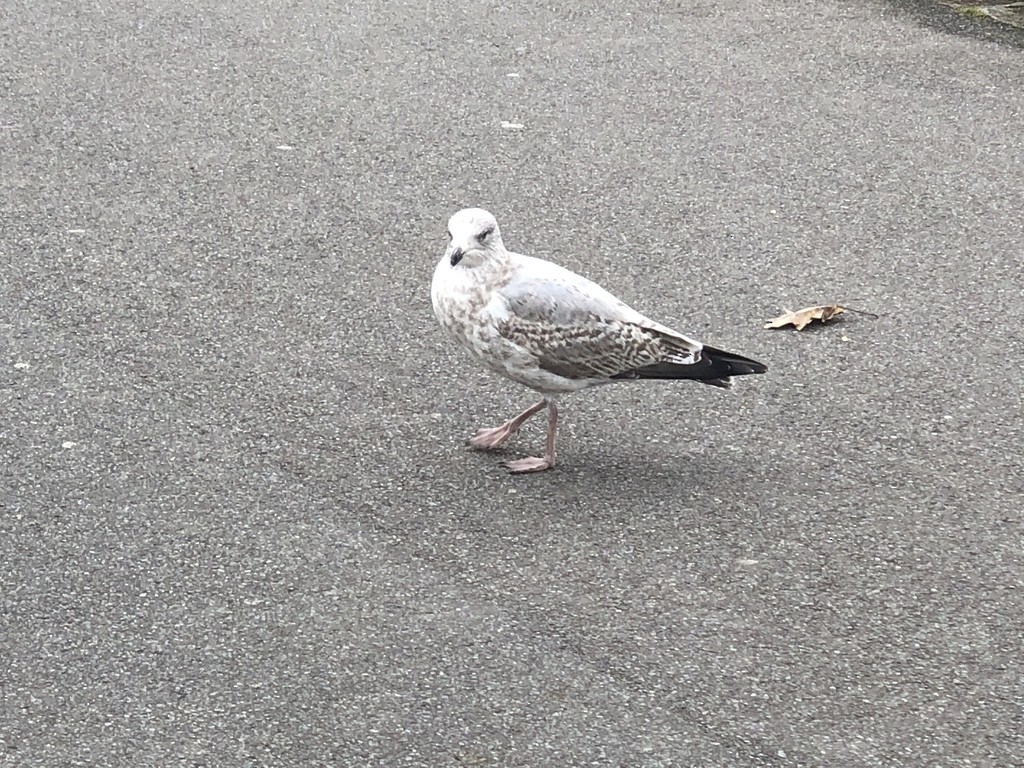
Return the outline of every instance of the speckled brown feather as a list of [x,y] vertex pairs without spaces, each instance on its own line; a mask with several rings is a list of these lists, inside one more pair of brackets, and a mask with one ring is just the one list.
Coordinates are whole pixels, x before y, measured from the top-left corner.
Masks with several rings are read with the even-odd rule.
[[668,360],[673,354],[672,346],[654,332],[633,323],[606,320],[593,315],[574,325],[562,325],[539,321],[528,321],[513,315],[497,326],[501,336],[530,352],[541,368],[568,379],[607,378]]

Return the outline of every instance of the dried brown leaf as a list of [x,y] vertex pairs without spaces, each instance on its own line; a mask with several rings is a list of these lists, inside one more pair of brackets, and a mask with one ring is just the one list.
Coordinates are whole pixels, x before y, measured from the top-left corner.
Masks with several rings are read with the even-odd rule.
[[763,327],[773,329],[791,325],[797,330],[803,330],[807,325],[816,320],[825,323],[847,311],[845,307],[838,305],[819,305],[805,308],[795,311],[784,308],[784,313],[770,321]]

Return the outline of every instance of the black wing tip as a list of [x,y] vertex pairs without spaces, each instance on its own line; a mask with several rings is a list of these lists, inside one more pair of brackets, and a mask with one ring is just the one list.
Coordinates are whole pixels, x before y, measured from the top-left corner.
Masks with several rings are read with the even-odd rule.
[[705,346],[702,351],[702,357],[710,361],[713,366],[727,368],[726,376],[753,374],[762,374],[768,372],[768,366],[762,362],[733,353],[712,347]]
[[627,371],[611,376],[612,379],[690,379],[724,388],[732,388],[731,377],[752,374],[762,374],[767,372],[768,368],[766,364],[738,355],[713,348],[704,347],[700,359],[693,363],[680,363],[662,362]]

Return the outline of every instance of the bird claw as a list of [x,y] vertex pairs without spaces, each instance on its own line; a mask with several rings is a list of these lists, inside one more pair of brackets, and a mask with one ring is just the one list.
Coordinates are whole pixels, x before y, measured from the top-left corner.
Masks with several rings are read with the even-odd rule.
[[546,458],[534,457],[526,457],[521,459],[513,460],[506,462],[506,466],[511,473],[516,474],[523,474],[543,471],[554,468],[554,462],[550,461]]
[[508,428],[508,424],[497,427],[479,429],[476,434],[469,438],[467,442],[473,448],[477,450],[488,451],[494,451],[502,449],[508,442],[513,433]]

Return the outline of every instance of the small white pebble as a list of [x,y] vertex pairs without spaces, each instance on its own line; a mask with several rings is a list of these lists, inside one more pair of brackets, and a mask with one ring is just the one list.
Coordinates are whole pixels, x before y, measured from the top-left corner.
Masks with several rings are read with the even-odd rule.
[[13,368],[21,370],[25,370],[30,368],[30,363],[21,361],[14,364]]
[[279,150],[288,151],[293,150],[295,146],[284,144],[280,144],[282,145],[277,145],[275,148]]
[[521,74],[517,73],[508,73],[507,72],[506,77],[511,78],[519,78]]
[[754,559],[746,559],[742,558],[737,560],[737,565],[747,566],[751,566],[759,564],[759,561]]
[[78,228],[66,229],[67,234],[83,234],[87,231],[85,229]]
[[501,123],[501,128],[509,130],[522,130],[525,126],[522,124],[503,120]]
[[65,441],[61,443],[61,447],[65,449],[69,449],[74,447],[78,444],[73,441]]
[[841,338],[842,341],[847,342],[851,340],[848,336],[844,335],[842,335]]

